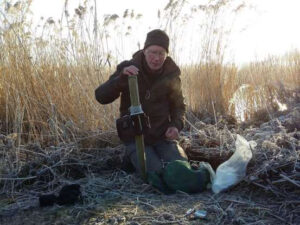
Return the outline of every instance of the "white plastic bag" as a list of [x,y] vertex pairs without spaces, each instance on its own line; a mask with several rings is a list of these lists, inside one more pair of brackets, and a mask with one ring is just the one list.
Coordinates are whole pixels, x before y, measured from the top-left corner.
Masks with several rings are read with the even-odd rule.
[[236,149],[233,155],[226,161],[219,166],[216,171],[216,175],[213,181],[212,185],[212,189],[214,193],[218,193],[225,190],[234,185],[238,183],[244,178],[246,174],[246,170],[248,162],[252,159],[252,154],[251,147],[252,149],[257,145],[255,141],[249,142],[241,136],[237,134],[237,138],[235,143]]

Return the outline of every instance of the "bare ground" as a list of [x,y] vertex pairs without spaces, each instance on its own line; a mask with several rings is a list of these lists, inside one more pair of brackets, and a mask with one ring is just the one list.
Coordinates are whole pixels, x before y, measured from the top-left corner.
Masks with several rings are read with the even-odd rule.
[[[242,184],[228,192],[215,195],[210,191],[202,193],[190,195],[185,193],[179,192],[173,195],[166,195],[159,193],[147,184],[143,184],[141,180],[134,175],[129,175],[121,171],[114,171],[96,178],[86,178],[76,182],[81,183],[83,188],[83,201],[72,206],[60,206],[56,205],[51,207],[39,208],[36,198],[29,196],[21,203],[29,208],[21,210],[17,208],[13,210],[7,210],[7,214],[2,216],[0,219],[1,224],[299,224],[300,219],[299,214],[299,199],[288,199],[281,197],[276,197],[267,191],[263,191],[251,185]],[[208,215],[204,218],[196,218],[186,215],[189,209],[205,210]]]

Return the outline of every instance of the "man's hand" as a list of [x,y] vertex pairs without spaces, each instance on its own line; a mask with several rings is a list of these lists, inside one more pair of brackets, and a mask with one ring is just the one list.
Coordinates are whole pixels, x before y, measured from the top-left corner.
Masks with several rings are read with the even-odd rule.
[[139,69],[133,65],[126,67],[124,67],[122,71],[122,75],[126,75],[129,76],[133,75],[137,75],[139,71]]
[[169,127],[166,132],[165,135],[167,138],[167,139],[172,140],[178,139],[179,137],[179,132],[177,128],[175,127]]

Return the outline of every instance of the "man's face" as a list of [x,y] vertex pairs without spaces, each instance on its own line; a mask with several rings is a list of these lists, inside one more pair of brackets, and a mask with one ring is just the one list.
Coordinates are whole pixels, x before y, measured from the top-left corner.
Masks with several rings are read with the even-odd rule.
[[146,59],[147,64],[151,70],[155,71],[160,69],[161,68],[162,68],[164,62],[167,56],[167,52],[166,51],[163,47],[156,45],[151,45],[144,50],[144,54]]

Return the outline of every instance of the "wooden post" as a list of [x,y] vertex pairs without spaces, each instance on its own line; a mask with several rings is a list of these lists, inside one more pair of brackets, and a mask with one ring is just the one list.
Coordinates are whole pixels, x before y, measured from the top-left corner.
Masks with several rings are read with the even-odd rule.
[[[128,81],[130,94],[131,104],[130,112],[131,116],[132,116],[136,115],[138,119],[138,124],[135,125],[138,126],[142,129],[142,124],[140,115],[144,113],[143,112],[140,104],[139,95],[138,83],[137,76],[135,75],[130,75],[132,76],[128,76]],[[135,138],[138,162],[142,177],[144,181],[147,181],[146,164],[145,148],[144,143],[144,135],[142,134],[140,135],[136,135]]]

